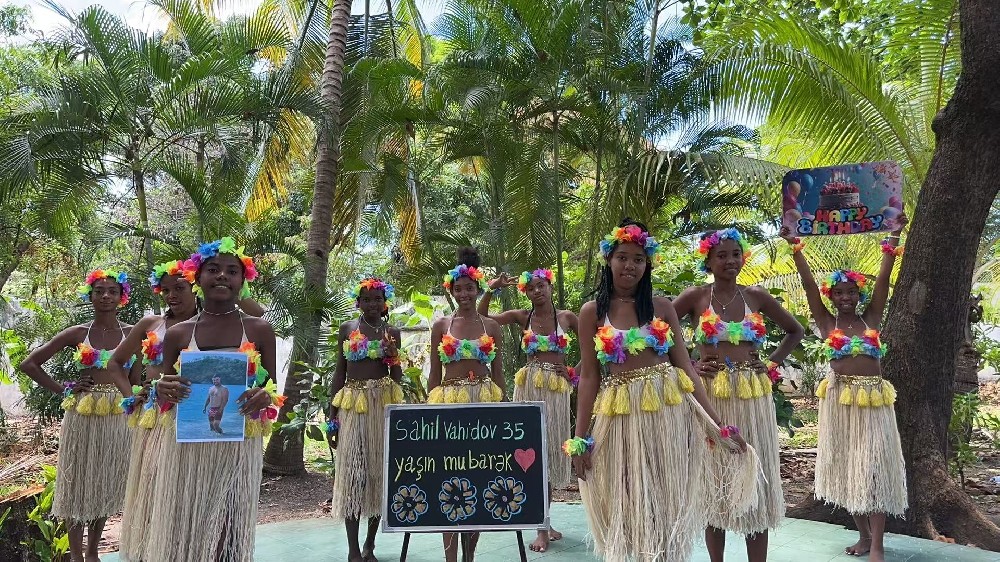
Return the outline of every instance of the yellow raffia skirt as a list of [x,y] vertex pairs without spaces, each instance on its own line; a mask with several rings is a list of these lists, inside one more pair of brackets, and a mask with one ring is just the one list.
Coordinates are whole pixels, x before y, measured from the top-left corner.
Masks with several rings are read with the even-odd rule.
[[495,384],[489,376],[485,376],[445,380],[437,387],[430,391],[427,401],[428,404],[463,403],[480,403],[499,402],[503,400],[503,392],[500,387]]
[[143,562],[202,562],[214,560],[221,562],[252,562],[256,522],[263,463],[262,435],[270,433],[270,422],[263,419],[245,421],[245,441],[238,442],[176,443],[175,409],[160,415],[153,438],[158,444],[157,471],[154,479],[150,529],[147,536]]
[[[708,504],[708,521],[710,526],[735,532],[745,535],[751,535],[776,528],[784,515],[785,506],[781,483],[779,449],[775,409],[772,393],[772,386],[767,374],[756,370],[748,364],[740,363],[733,369],[723,369],[713,379],[703,378],[710,402],[725,424],[739,426],[743,439],[755,449],[759,456],[761,468],[756,480],[756,501],[745,514],[737,515],[732,508],[730,497],[714,478],[708,478],[705,484],[706,497]],[[711,476],[711,471],[704,471],[705,476]]]
[[907,493],[904,462],[894,408],[896,392],[891,383],[878,376],[854,376],[837,374],[831,371],[818,387],[816,394],[820,398],[818,447],[816,467],[816,496],[825,501],[842,507],[853,514],[880,513],[902,516],[907,507]]
[[532,361],[520,369],[514,376],[513,401],[541,401],[546,403],[546,429],[549,478],[549,483],[556,488],[562,488],[570,483],[572,466],[570,459],[561,451],[562,442],[572,436],[570,424],[570,399],[573,388],[570,382],[557,371],[557,366],[551,363]]
[[147,409],[142,405],[128,417],[128,425],[132,430],[133,436],[126,487],[124,508],[121,526],[119,557],[124,562],[137,562],[145,559],[144,550],[149,530],[153,497],[153,479],[157,472],[157,459],[161,445],[159,434],[155,431],[162,417],[159,406],[155,404]]
[[122,396],[114,384],[102,384],[93,386],[91,391],[68,397],[61,402],[65,413],[60,430],[59,453],[52,513],[55,517],[76,522],[88,522],[108,517],[121,511],[124,502],[131,436],[120,403]]
[[384,413],[385,405],[402,403],[404,399],[402,388],[387,375],[382,378],[365,380],[349,379],[331,402],[337,408],[340,427],[337,433],[336,468],[334,483],[331,516],[340,521],[347,519],[365,519],[379,515],[381,511],[383,476],[383,449],[385,418]]

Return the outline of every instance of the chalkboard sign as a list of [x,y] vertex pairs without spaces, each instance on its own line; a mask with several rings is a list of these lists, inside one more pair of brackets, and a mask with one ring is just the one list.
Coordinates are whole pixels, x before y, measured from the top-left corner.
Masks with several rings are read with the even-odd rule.
[[539,402],[473,404],[391,405],[386,408],[382,529],[386,532],[432,532],[537,529],[547,524],[548,508],[547,470],[544,403]]

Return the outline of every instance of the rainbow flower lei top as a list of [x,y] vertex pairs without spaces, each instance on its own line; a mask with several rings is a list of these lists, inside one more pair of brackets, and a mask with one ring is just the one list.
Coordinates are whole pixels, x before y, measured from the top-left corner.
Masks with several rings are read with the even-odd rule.
[[860,355],[868,356],[877,360],[884,356],[887,350],[886,345],[880,341],[880,331],[868,328],[864,331],[862,336],[855,335],[850,337],[846,336],[843,330],[835,329],[829,334],[824,343],[825,353],[828,360],[840,359],[850,357],[856,357]]
[[[113,355],[113,350],[97,349],[86,343],[79,343],[73,357],[74,363],[78,371],[89,369],[106,369]],[[129,370],[134,362],[135,358],[133,355],[123,367],[125,370]]]
[[147,336],[142,342],[142,363],[145,365],[161,365],[163,360],[163,341],[161,341],[156,331],[147,331]]
[[443,364],[469,359],[474,359],[486,365],[492,363],[496,356],[495,343],[493,338],[486,333],[477,339],[459,339],[449,334],[444,334],[438,347],[439,357]]
[[380,359],[384,358],[384,352],[381,341],[376,341],[370,340],[356,328],[343,343],[343,354],[347,361],[355,362],[367,359]]
[[626,355],[637,355],[649,348],[653,349],[657,354],[662,356],[668,352],[673,343],[673,338],[669,324],[655,316],[651,322],[641,327],[634,327],[627,330],[618,330],[609,324],[599,327],[594,339],[597,357],[602,364],[612,363],[619,364],[624,363],[627,359]]
[[700,318],[694,334],[695,342],[705,345],[717,345],[721,341],[727,341],[735,346],[744,341],[752,343],[754,347],[760,347],[766,339],[766,329],[763,317],[760,313],[748,313],[742,321],[725,321],[717,314],[710,310],[705,310]]
[[531,356],[538,353],[553,352],[562,354],[566,353],[571,339],[565,334],[556,332],[546,335],[538,335],[529,328],[523,331],[523,335],[521,341],[521,347],[527,356]]

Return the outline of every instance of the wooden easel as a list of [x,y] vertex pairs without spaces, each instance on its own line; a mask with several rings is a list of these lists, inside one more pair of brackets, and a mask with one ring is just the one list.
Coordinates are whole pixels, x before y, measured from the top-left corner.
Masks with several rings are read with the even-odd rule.
[[[474,554],[469,548],[469,537],[470,533],[459,533],[461,542],[462,558],[462,562],[473,562]],[[518,530],[516,532],[520,557],[520,562],[527,562],[527,556],[522,531]],[[400,556],[400,562],[405,562],[411,533],[405,533]]]

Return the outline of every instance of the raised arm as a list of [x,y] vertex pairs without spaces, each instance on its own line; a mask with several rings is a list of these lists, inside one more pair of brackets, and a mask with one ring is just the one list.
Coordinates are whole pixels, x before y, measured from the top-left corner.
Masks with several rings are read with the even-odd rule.
[[147,331],[158,318],[154,316],[148,316],[143,318],[133,327],[129,330],[127,335],[115,349],[108,363],[107,368],[116,378],[121,377],[127,378],[130,384],[138,385],[141,381],[141,357],[134,361],[129,373],[125,373],[124,367],[140,350]]
[[769,360],[779,364],[783,362],[804,337],[804,328],[768,291],[759,287],[749,287],[748,291],[759,304],[759,309],[763,315],[778,324],[785,332],[785,336],[775,350],[771,353]]
[[[337,344],[335,350],[337,354],[337,361],[331,388],[330,393],[331,398],[335,396],[343,388],[346,383],[346,379],[347,361],[343,352],[343,346],[351,330],[350,321],[341,324],[338,333]],[[338,408],[331,406],[331,418],[337,417],[338,413]]]
[[489,290],[480,299],[477,308],[478,313],[484,317],[491,318],[498,322],[501,326],[512,324],[524,325],[526,313],[522,310],[517,309],[508,311],[504,311],[491,316],[489,309],[492,299],[494,293],[506,287],[516,286],[516,280],[510,277],[505,274],[501,274],[501,276],[488,282]]
[[806,295],[809,308],[814,320],[824,333],[830,330],[834,322],[833,316],[824,305],[819,289],[809,266],[801,252],[794,250],[795,244],[799,243],[797,238],[791,236],[788,227],[782,227],[781,236],[793,247],[793,260],[800,277]]
[[693,322],[696,318],[695,307],[699,298],[700,287],[690,287],[681,292],[681,294],[671,301],[671,303],[678,318],[682,319],[690,316]]
[[580,311],[579,320],[580,370],[578,374],[580,378],[577,390],[577,412],[575,436],[580,437],[586,437],[589,433],[594,404],[599,389],[601,378],[601,368],[597,359],[594,340],[597,330],[596,303],[592,301],[584,304]]
[[864,313],[864,319],[870,325],[876,325],[880,324],[889,293],[890,279],[896,258],[896,249],[900,240],[900,235],[908,220],[904,213],[899,218],[900,225],[883,243],[883,256],[878,274],[876,278],[871,297],[871,301]]
[[[399,346],[402,342],[400,329],[396,328],[390,328],[387,333],[392,340],[394,345],[396,347],[395,352],[397,357],[401,359]],[[401,363],[397,363],[397,364],[390,366],[389,373],[391,379],[398,383],[401,381],[403,374]]]

